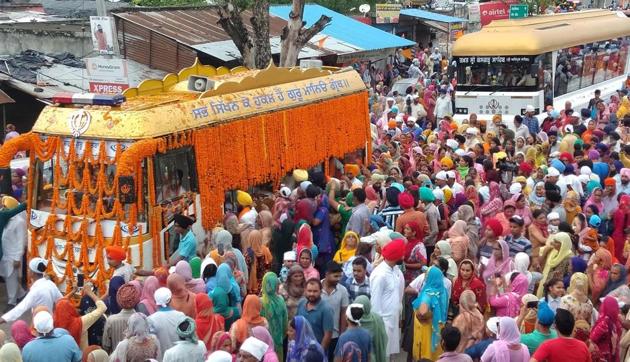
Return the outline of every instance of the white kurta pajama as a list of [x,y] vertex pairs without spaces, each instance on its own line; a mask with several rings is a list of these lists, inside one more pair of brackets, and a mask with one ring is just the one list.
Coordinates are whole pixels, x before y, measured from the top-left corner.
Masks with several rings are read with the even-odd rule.
[[370,277],[370,286],[372,311],[382,317],[384,322],[388,337],[387,352],[388,356],[400,352],[400,340],[401,336],[400,327],[400,319],[404,289],[404,277],[398,266],[390,267],[386,262],[382,262],[375,268]]
[[14,262],[21,262],[24,254],[27,243],[27,228],[25,218],[25,211],[10,218],[6,225],[2,235],[2,247],[3,255],[0,261],[0,274],[5,280],[7,290],[8,304],[15,305],[18,299],[23,297],[26,293],[19,282],[20,271],[21,267],[14,267]]

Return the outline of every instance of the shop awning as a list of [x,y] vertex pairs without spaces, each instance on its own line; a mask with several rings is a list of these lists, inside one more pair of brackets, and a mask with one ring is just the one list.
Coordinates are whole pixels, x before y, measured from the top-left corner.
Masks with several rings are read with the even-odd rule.
[[407,9],[402,9],[400,14],[403,15],[416,18],[421,20],[437,22],[442,23],[458,23],[467,22],[467,20],[460,18],[455,17],[427,11],[413,8]]
[[[328,36],[332,40],[337,40],[342,43],[350,45],[354,50],[348,49],[345,51],[337,52],[338,55],[356,53],[365,53],[388,49],[392,49],[404,47],[415,46],[415,42],[403,38],[381,30],[316,4],[305,4],[303,19],[306,23],[305,27],[309,27],[314,23],[323,15],[330,16],[332,20],[318,35]],[[288,21],[291,5],[277,5],[270,7],[270,14],[281,18]],[[322,42],[322,47],[326,48],[326,38]]]

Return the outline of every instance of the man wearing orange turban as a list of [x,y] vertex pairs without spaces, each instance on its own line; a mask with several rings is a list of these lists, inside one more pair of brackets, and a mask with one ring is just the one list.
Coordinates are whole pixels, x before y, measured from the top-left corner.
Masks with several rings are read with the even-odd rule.
[[449,170],[453,168],[454,167],[454,163],[450,157],[443,157],[440,162],[443,169]]
[[356,177],[360,174],[360,167],[356,164],[346,164],[344,167],[345,174],[352,184],[351,186],[356,186],[361,187],[363,186],[363,182]]
[[105,248],[107,259],[108,264],[111,268],[115,268],[112,277],[117,276],[122,276],[126,283],[132,279],[135,272],[135,268],[131,265],[125,261],[127,257],[127,252],[120,246],[116,245],[112,245]]

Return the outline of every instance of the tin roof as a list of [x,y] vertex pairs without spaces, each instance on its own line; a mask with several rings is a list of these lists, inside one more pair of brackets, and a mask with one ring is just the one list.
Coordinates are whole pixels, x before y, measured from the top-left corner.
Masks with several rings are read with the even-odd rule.
[[[218,12],[215,7],[187,7],[185,8],[170,8],[135,11],[131,9],[124,9],[124,12],[112,12],[113,16],[128,21],[175,40],[182,44],[189,46],[200,44],[231,40],[229,36],[218,23],[219,19]],[[279,36],[286,22],[278,17],[270,16],[270,36]],[[253,31],[249,20],[253,15],[250,9],[242,12],[243,23],[249,31]]]

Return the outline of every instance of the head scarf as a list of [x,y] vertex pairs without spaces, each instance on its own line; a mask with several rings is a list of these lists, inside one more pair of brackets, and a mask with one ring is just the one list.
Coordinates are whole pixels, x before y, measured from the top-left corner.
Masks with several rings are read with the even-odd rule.
[[416,221],[412,221],[405,224],[405,226],[410,228],[415,234],[414,239],[408,239],[405,245],[405,254],[404,258],[407,259],[410,257],[413,250],[415,246],[422,242],[424,235],[423,235],[419,225]]
[[264,276],[262,282],[262,305],[261,314],[268,322],[270,331],[273,338],[273,345],[280,348],[276,348],[281,355],[282,353],[283,339],[286,334],[286,325],[288,318],[288,313],[284,299],[277,294],[279,280],[276,274],[272,272],[267,272]]
[[234,348],[231,337],[229,333],[224,331],[218,331],[212,336],[211,345],[210,351],[215,351],[222,350],[222,348],[226,341],[229,341],[231,346],[230,349],[233,350]]
[[620,278],[616,281],[612,281],[610,278],[610,272],[609,274],[609,278],[604,289],[600,295],[603,297],[607,296],[611,292],[620,287],[626,284],[627,274],[627,270],[625,266],[621,264],[615,264],[610,268],[615,267],[620,268]]
[[242,343],[249,335],[249,330],[255,326],[261,326],[267,324],[266,318],[262,317],[261,314],[262,305],[259,297],[255,295],[249,294],[245,299],[243,306],[242,315],[240,319],[235,322],[232,330],[236,338],[237,342]]
[[[556,267],[563,261],[567,258],[573,256],[572,246],[572,242],[571,238],[569,234],[565,232],[559,232],[554,234],[553,238],[561,243],[560,250],[553,250],[548,254],[543,272],[543,280],[547,280],[547,277],[552,268]],[[537,297],[542,297],[544,290],[544,283],[540,283],[537,292]]]
[[36,337],[33,335],[29,326],[24,320],[16,320],[11,326],[11,335],[13,340],[18,346],[21,349],[29,342]]
[[483,278],[486,279],[493,277],[497,273],[504,275],[512,271],[513,267],[513,262],[509,255],[509,246],[503,239],[499,239],[498,242],[502,252],[502,259],[499,263],[495,258],[494,251],[491,257],[486,268],[483,273]]
[[146,316],[142,313],[136,312],[129,317],[127,325],[126,336],[127,339],[134,337],[144,340],[150,338],[151,332],[150,334],[149,324]]
[[197,338],[195,330],[196,326],[195,322],[191,317],[186,317],[177,325],[176,332],[178,336],[181,340],[184,340],[197,345]]
[[233,285],[232,280],[234,279],[232,270],[226,262],[218,266],[217,271],[215,275],[216,285],[222,288],[225,292],[229,293],[232,291]]
[[274,349],[276,345],[269,331],[265,327],[257,326],[253,328],[251,333],[253,337],[265,343],[268,347],[263,357],[263,361],[269,360],[273,357],[278,357]]
[[110,315],[116,314],[120,312],[121,308],[118,304],[116,296],[119,288],[125,284],[125,279],[121,276],[114,276],[110,281],[108,289],[108,297],[106,303]]
[[298,285],[293,283],[292,278],[293,274],[301,273],[304,277],[304,271],[302,267],[298,264],[294,264],[289,270],[287,275],[287,279],[285,283],[285,288],[289,297],[295,298],[297,299],[301,298],[304,294],[305,282],[305,278],[302,278],[302,282]]
[[619,304],[615,298],[608,296],[603,300],[599,310],[599,316],[593,328],[601,328],[609,333],[611,340],[615,342],[612,346],[614,350],[619,348],[619,340],[622,330],[621,321],[619,317],[620,311]]
[[578,256],[573,256],[571,259],[572,274],[565,276],[563,280],[566,289],[567,288],[568,288],[570,284],[571,279],[571,275],[575,273],[583,273],[586,271],[587,267],[587,263],[582,257]]
[[208,351],[211,346],[210,342],[213,335],[218,331],[224,330],[225,326],[225,319],[220,315],[214,313],[214,309],[213,302],[206,293],[200,293],[195,296],[196,319],[195,319],[197,336],[203,341]]
[[370,300],[366,295],[361,295],[356,298],[354,302],[362,305],[363,307],[364,313],[360,321],[361,325],[361,328],[365,329],[371,334],[373,343],[375,360],[378,361],[386,361],[387,345],[388,337],[382,317],[375,313],[372,313]]
[[180,275],[175,273],[168,276],[167,283],[168,288],[172,293],[170,305],[173,309],[180,311],[190,317],[195,317],[195,305],[194,294],[188,291],[185,286],[185,279]]
[[510,285],[510,288],[511,292],[515,293],[518,295],[519,299],[523,297],[527,292],[528,288],[528,280],[526,276],[522,274],[519,273],[512,281]]
[[302,316],[294,316],[295,334],[295,340],[290,342],[289,353],[287,357],[287,362],[303,361],[305,356],[308,352],[309,348],[315,348],[320,353],[322,357],[325,356],[324,351],[320,344],[317,342],[309,322]]
[[55,305],[53,320],[55,328],[62,328],[68,331],[68,332],[74,339],[79,346],[81,345],[81,337],[83,324],[82,323],[81,318],[71,301],[66,298],[61,298]]
[[206,287],[204,281],[201,279],[193,279],[193,275],[191,266],[186,260],[181,260],[176,264],[174,273],[178,274],[184,278],[186,288],[193,293],[202,293],[206,292]]
[[155,292],[160,286],[158,279],[154,276],[150,276],[145,279],[143,286],[142,293],[140,298],[140,302],[145,306],[149,315],[154,313],[157,309],[154,297]]
[[414,310],[419,308],[421,304],[427,304],[432,315],[431,351],[435,351],[438,346],[440,339],[440,333],[441,327],[447,320],[448,298],[448,292],[444,286],[444,276],[441,270],[435,266],[431,266],[427,272],[425,282],[419,295],[413,302],[413,306]]
[[448,231],[448,236],[451,247],[453,250],[453,255],[456,261],[461,261],[466,255],[466,254],[470,240],[466,234],[467,223],[462,220],[456,220]]
[[576,272],[578,273],[573,273],[570,279],[570,284],[567,290],[567,292],[577,299],[578,301],[583,303],[588,301],[588,290],[589,284],[587,275],[581,272]]
[[0,349],[0,361],[7,362],[22,362],[23,360],[21,355],[20,348],[14,343],[5,343]]
[[530,260],[530,256],[523,252],[518,252],[514,257],[514,266],[515,272],[521,273],[527,277],[528,283],[531,283],[533,276],[529,270]]
[[484,318],[479,309],[475,293],[470,290],[466,290],[459,296],[459,313],[458,317],[462,318],[465,326],[469,327],[472,332],[471,336],[476,340],[482,340],[485,324]]
[[[520,339],[521,337],[515,319],[508,317],[501,317],[499,324],[499,331],[498,340],[493,343],[495,352],[494,361],[499,362],[510,362],[510,346],[520,345]],[[527,350],[524,346],[520,346],[523,353],[529,355]]]
[[[346,231],[342,240],[341,241],[339,248],[335,255],[333,259],[338,263],[342,264],[349,260],[350,258],[354,256],[360,240],[359,235],[353,231]],[[355,239],[355,247],[350,250],[346,248],[347,244],[347,238],[352,235]]]

